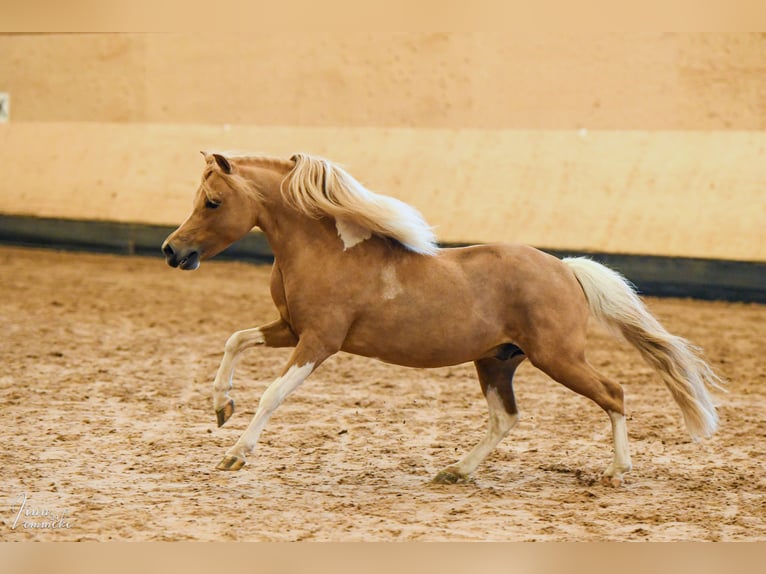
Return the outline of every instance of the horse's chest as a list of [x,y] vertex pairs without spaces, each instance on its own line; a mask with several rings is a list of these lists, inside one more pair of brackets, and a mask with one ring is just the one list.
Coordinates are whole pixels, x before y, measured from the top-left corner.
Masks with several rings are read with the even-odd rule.
[[279,312],[280,316],[289,324],[291,323],[288,303],[282,271],[275,261],[271,276],[270,289],[272,299]]
[[308,325],[320,325],[342,328],[370,309],[377,307],[376,302],[387,302],[401,295],[402,287],[395,273],[390,270],[382,281],[375,281],[370,275],[345,273],[343,269],[339,270],[313,265],[310,273],[288,274],[277,272],[272,274],[271,290],[272,298],[282,318],[298,332]]

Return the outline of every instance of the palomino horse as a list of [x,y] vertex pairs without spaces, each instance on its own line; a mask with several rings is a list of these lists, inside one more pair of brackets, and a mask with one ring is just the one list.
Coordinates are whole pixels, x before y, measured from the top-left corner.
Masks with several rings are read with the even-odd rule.
[[590,315],[630,342],[661,377],[680,408],[691,436],[708,437],[717,427],[717,413],[706,388],[718,386],[719,379],[688,342],[665,331],[621,275],[600,264],[584,258],[559,259],[528,246],[499,244],[439,250],[432,232],[415,209],[395,199],[370,192],[336,164],[302,153],[285,160],[261,157],[231,157],[204,153],[206,164],[191,214],[162,246],[168,265],[191,271],[258,226],[266,236],[275,256],[270,290],[280,318],[262,326],[235,332],[228,340],[214,383],[213,404],[220,427],[234,414],[234,403],[229,395],[236,360],[243,350],[259,345],[295,348],[279,377],[264,391],[251,424],[216,467],[222,470],[240,470],[273,412],[324,360],[340,350],[404,366],[427,368],[474,362],[489,411],[488,432],[459,462],[441,471],[434,480],[445,483],[465,481],[517,422],[518,414],[512,383],[515,370],[525,358],[556,381],[596,402],[611,418],[614,456],[601,481],[618,487],[631,467],[622,386],[595,370],[585,359],[586,327]]

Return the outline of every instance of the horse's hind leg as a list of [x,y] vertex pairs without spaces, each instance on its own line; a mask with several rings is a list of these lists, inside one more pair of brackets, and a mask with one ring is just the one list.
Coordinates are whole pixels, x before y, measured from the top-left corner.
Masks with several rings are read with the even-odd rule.
[[232,380],[236,362],[241,352],[249,348],[261,345],[272,347],[291,347],[297,345],[298,339],[283,320],[279,319],[261,327],[238,331],[231,335],[227,341],[225,348],[225,352],[215,378],[213,394],[213,403],[216,414],[218,426],[222,426],[234,413],[234,402],[230,397],[228,393],[232,387]]
[[513,376],[517,366],[525,359],[522,354],[506,360],[493,358],[483,359],[475,362],[482,390],[487,401],[489,412],[489,420],[486,434],[476,446],[456,464],[448,467],[437,474],[433,481],[441,484],[465,482],[471,474],[515,425],[518,419],[518,413],[512,383]]
[[599,373],[585,359],[584,353],[581,349],[574,350],[570,347],[551,345],[548,352],[541,354],[529,353],[530,361],[541,370],[570,389],[594,401],[609,415],[612,426],[614,450],[614,459],[602,475],[602,482],[607,485],[618,486],[623,485],[624,475],[632,469],[624,411],[624,399],[622,387]]

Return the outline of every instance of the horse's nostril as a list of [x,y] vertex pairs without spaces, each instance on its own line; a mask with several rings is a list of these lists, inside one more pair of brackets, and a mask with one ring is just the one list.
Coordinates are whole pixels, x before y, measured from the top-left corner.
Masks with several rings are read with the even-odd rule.
[[170,257],[174,255],[175,253],[172,247],[169,243],[167,243],[162,247],[162,251],[165,256]]

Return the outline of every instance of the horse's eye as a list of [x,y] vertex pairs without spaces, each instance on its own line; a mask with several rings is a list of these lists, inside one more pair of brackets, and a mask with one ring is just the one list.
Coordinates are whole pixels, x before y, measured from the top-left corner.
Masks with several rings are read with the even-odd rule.
[[219,207],[221,203],[217,203],[208,198],[206,198],[205,205],[206,208],[211,209],[215,209]]

